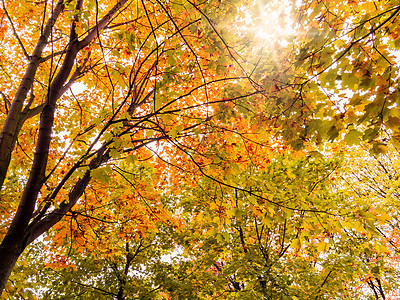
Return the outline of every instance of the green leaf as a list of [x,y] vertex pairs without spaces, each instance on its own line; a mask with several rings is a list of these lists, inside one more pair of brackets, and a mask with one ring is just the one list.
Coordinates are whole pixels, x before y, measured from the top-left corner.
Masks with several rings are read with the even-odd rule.
[[120,157],[121,155],[121,150],[116,148],[114,148],[110,150],[110,157],[114,159],[116,159]]
[[169,132],[170,137],[173,139],[174,139],[183,131],[184,127],[184,126],[180,124],[181,125],[178,125]]
[[230,238],[230,237],[229,233],[224,231],[223,233],[222,231],[222,235],[225,241],[229,242]]
[[309,154],[310,157],[320,160],[324,160],[324,157],[320,152],[316,151],[311,151]]
[[111,166],[107,165],[104,167],[99,168],[91,171],[91,175],[93,179],[96,179],[102,182],[103,183],[107,184],[109,183],[112,172]]
[[378,155],[381,154],[386,154],[388,150],[387,145],[386,143],[378,142],[373,142],[373,146],[370,153]]
[[126,161],[127,159],[127,162],[131,164],[135,164],[138,160],[137,156],[134,154],[130,154],[132,155],[127,156]]
[[175,66],[177,62],[175,56],[172,54],[171,53],[168,57],[167,62],[168,60],[168,62],[171,66]]
[[361,142],[361,138],[363,135],[363,133],[358,131],[359,130],[352,129],[345,135],[344,139],[349,146],[356,145],[357,145]]
[[111,51],[111,54],[117,57],[120,57],[120,52],[119,51],[114,49],[114,50]]
[[224,75],[226,72],[227,71],[225,66],[221,65],[218,65],[216,71],[218,75]]
[[364,132],[363,139],[365,141],[370,141],[376,138],[378,134],[379,130],[379,128],[377,127],[372,127],[374,128],[369,128]]

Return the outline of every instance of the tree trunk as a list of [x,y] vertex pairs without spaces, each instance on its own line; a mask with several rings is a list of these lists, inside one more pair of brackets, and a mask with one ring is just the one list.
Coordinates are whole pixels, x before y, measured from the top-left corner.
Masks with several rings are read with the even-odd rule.
[[0,247],[0,296],[4,289],[11,273],[20,255],[25,247],[23,241],[23,236],[7,236],[3,241]]
[[[81,196],[90,180],[90,170],[75,184],[75,187],[71,190],[68,200],[60,203],[59,208],[47,213],[37,220],[32,219],[37,200],[40,190],[44,183],[47,160],[51,142],[53,125],[57,102],[60,97],[73,68],[78,53],[96,38],[100,30],[102,30],[128,0],[119,0],[116,4],[97,24],[82,41],[79,41],[75,29],[76,24],[79,20],[79,13],[72,22],[69,44],[61,68],[50,85],[44,106],[41,111],[40,126],[32,167],[15,215],[0,246],[0,295],[2,294],[10,274],[23,250],[38,237],[49,230],[55,224],[68,212]],[[27,94],[32,86],[36,71],[51,28],[64,7],[64,0],[59,0],[58,4],[46,26],[44,33],[37,45],[19,89],[8,114],[0,136],[0,189],[5,178],[10,161],[16,138],[21,127],[22,109]],[[109,158],[108,152],[104,146],[92,160],[89,165],[91,170],[97,168]],[[78,0],[75,9],[80,12],[83,0]]]
[[27,95],[32,86],[40,61],[42,53],[46,45],[53,26],[61,12],[64,10],[64,0],[60,0],[53,11],[52,15],[47,22],[42,34],[39,39],[34,50],[23,78],[16,93],[0,134],[0,190],[3,185],[11,159],[11,155],[15,145],[19,131],[22,126],[21,113]]

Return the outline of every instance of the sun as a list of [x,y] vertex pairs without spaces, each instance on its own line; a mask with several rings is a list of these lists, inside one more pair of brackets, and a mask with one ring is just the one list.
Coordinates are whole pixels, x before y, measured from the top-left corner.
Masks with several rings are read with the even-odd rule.
[[299,7],[302,1],[296,0],[297,1],[271,0],[267,4],[257,3],[255,5],[254,14],[251,18],[250,26],[255,38],[264,46],[272,45],[278,43],[284,46],[288,44],[288,40],[296,33],[296,23],[292,17],[294,9]]

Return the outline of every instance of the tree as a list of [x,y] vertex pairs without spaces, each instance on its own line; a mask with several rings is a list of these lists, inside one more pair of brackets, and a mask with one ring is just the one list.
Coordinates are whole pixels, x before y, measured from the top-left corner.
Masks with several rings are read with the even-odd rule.
[[[73,219],[81,214],[85,215],[101,206],[100,196],[107,198],[108,194],[95,186],[109,183],[112,171],[116,172],[146,197],[154,198],[155,187],[145,183],[140,177],[155,154],[163,160],[174,147],[185,154],[191,152],[212,157],[212,149],[203,154],[202,139],[224,123],[216,124],[214,106],[245,103],[248,95],[258,91],[250,90],[249,79],[237,63],[237,54],[225,44],[223,36],[214,28],[216,13],[231,16],[236,9],[232,3],[161,2],[154,3],[142,1],[132,2],[124,0],[105,3],[94,1],[60,1],[56,3],[46,1],[38,3],[3,2],[1,34],[2,46],[0,61],[3,75],[2,90],[3,104],[1,117],[3,125],[0,137],[0,175],[2,206],[2,234],[4,238],[0,247],[0,286],[2,291],[18,258],[27,246],[59,223],[62,218],[70,214]],[[135,163],[126,170],[122,169],[121,158]],[[159,189],[168,183],[168,174],[158,179]],[[75,82],[80,82],[85,91],[74,89]],[[134,198],[125,194],[124,205]],[[176,160],[190,158],[182,156]]]
[[[388,221],[385,213],[370,209],[369,203],[354,201],[357,194],[338,179],[342,169],[343,144],[329,146],[326,141],[344,139],[349,145],[359,143],[360,137],[371,145],[372,153],[385,153],[387,140],[379,136],[380,131],[387,130],[395,147],[397,142],[397,71],[396,57],[399,7],[397,3],[366,1],[311,1],[291,4],[296,35],[275,42],[274,47],[260,48],[253,39],[255,33],[247,32],[249,15],[255,28],[262,22],[270,5],[280,5],[279,0],[264,6],[255,2],[131,1],[120,0],[113,3],[61,0],[57,3],[43,2],[16,7],[19,2],[3,2],[0,37],[3,43],[0,58],[4,81],[2,85],[2,132],[0,136],[1,229],[4,238],[0,247],[0,274],[2,290],[18,258],[22,257],[6,288],[8,294],[32,295],[29,284],[33,279],[42,284],[44,297],[63,297],[67,288],[73,296],[136,298],[206,299],[211,297],[284,299],[337,297],[352,299],[363,296],[365,283],[380,281],[387,249],[378,224]],[[32,274],[26,270],[32,267],[23,256],[34,256],[46,273]],[[371,289],[377,298],[383,293],[380,285]],[[65,278],[64,285],[53,285],[53,278]],[[88,275],[85,282],[78,281],[84,273]],[[20,278],[29,278],[25,287]]]
[[[342,165],[340,156],[327,159],[303,155],[293,159],[287,151],[282,155],[277,154],[275,149],[258,152],[258,165],[250,164],[232,180],[242,183],[240,188],[223,186],[213,179],[201,177],[194,187],[190,178],[182,178],[180,191],[169,191],[170,200],[164,199],[164,206],[179,210],[179,223],[172,227],[161,222],[145,222],[158,228],[145,228],[146,235],[138,238],[128,237],[131,249],[137,249],[138,244],[143,245],[142,251],[132,251],[133,257],[124,285],[125,299],[152,298],[168,295],[173,299],[206,299],[210,297],[252,299],[257,298],[284,299],[326,297],[348,299],[367,297],[369,293],[365,287],[369,274],[375,274],[378,267],[386,293],[386,277],[392,272],[385,265],[385,242],[377,232],[377,225],[389,220],[382,210],[372,211],[368,202],[354,200],[354,195],[341,185],[339,175],[346,166]],[[64,295],[73,296],[91,295],[96,298],[116,296],[119,288],[118,274],[122,274],[128,260],[124,237],[129,232],[127,227],[122,230],[117,227],[126,226],[123,218],[117,218],[122,224],[102,224],[105,230],[97,230],[97,237],[90,237],[94,222],[87,228],[83,217],[62,222],[60,228],[68,238],[60,240],[61,245],[50,252],[58,254],[53,261],[47,257],[43,257],[43,271],[32,274],[28,271],[32,266],[17,266],[27,271],[20,272],[27,282],[41,283],[32,290],[45,290],[50,299],[63,299]],[[219,179],[229,180],[230,174],[225,172]],[[41,257],[40,251],[33,249],[31,255]],[[162,254],[167,254],[167,260],[162,260]],[[265,165],[266,157],[273,160]],[[135,210],[144,211],[135,204]],[[29,292],[30,287],[26,286],[24,292]]]

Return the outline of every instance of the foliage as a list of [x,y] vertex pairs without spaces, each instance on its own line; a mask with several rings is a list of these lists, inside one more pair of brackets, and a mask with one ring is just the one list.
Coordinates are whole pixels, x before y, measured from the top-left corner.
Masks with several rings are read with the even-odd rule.
[[398,56],[399,8],[397,1],[305,1],[295,9],[293,36],[288,39],[291,43],[282,45],[276,44],[276,52],[269,54],[282,65],[279,68],[270,63],[260,63],[255,73],[259,74],[262,88],[266,90],[270,104],[265,109],[266,114],[271,116],[272,123],[281,126],[281,133],[296,148],[301,148],[306,140],[320,143],[324,140],[334,140],[338,138],[344,138],[350,146],[365,141],[374,144],[374,154],[386,151],[387,141],[379,141],[379,130],[391,130],[391,143],[398,146],[398,124],[397,112],[399,60]]
[[366,155],[365,146],[356,149],[347,155],[346,161],[353,161],[347,167],[343,177],[344,184],[348,189],[352,189],[355,193],[353,202],[366,204],[366,210],[382,217],[376,227],[382,237],[384,237],[383,246],[386,248],[384,257],[375,253],[365,253],[364,258],[369,263],[376,264],[374,271],[366,276],[365,280],[375,294],[390,294],[390,292],[396,293],[398,289],[398,281],[399,271],[397,267],[399,257],[398,238],[398,207],[399,203],[398,186],[398,166],[399,161],[398,152],[391,145],[387,153],[378,157]]
[[[188,173],[198,162],[192,161],[191,153],[210,158],[217,149],[207,148],[202,140],[230,129],[229,121],[235,106],[246,102],[250,94],[255,93],[237,61],[235,52],[224,43],[212,20],[216,13],[223,13],[229,17],[234,11],[234,3],[159,2],[155,3],[118,1],[100,4],[96,1],[61,1],[57,3],[26,3],[18,9],[14,9],[19,2],[3,3],[1,63],[5,74],[2,93],[4,103],[1,116],[3,125],[0,143],[0,174],[2,205],[1,233],[4,238],[0,250],[0,273],[3,287],[14,264],[25,247],[52,228],[58,233],[50,236],[54,244],[60,244],[71,232],[78,252],[86,246],[86,239],[108,230],[101,224],[120,223],[123,237],[129,240],[157,230],[156,220],[175,223],[170,208],[163,205],[162,196],[180,180],[167,172],[172,166]],[[252,108],[242,105],[245,109],[232,125],[246,120]],[[89,251],[101,245],[100,241],[85,250]],[[76,82],[80,83],[81,90],[74,88]],[[163,168],[164,172],[157,172],[157,168]],[[91,231],[84,235],[89,227]]]
[[[60,0],[38,2],[3,1],[0,40],[1,91],[2,95],[0,149],[1,214],[0,281],[5,297],[55,299],[339,299],[384,298],[395,292],[398,232],[397,219],[397,164],[389,164],[398,145],[397,98],[399,5],[393,1],[294,1],[279,10],[279,27],[293,26],[293,35],[279,38],[266,47],[257,42],[264,21],[282,2],[213,1],[125,1]],[[371,154],[387,154],[371,163],[365,151],[357,147],[362,142]]]

